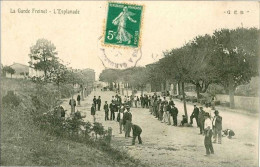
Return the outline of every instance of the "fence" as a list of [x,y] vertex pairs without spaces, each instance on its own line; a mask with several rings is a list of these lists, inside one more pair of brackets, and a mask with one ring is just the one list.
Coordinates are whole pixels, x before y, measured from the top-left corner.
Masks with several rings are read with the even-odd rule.
[[[235,96],[234,98],[235,106],[236,108],[241,109],[242,109],[255,112],[259,111],[259,97],[251,97],[239,96]],[[220,101],[221,102],[230,102],[229,97],[229,95],[218,95],[220,94],[216,95],[216,99]]]

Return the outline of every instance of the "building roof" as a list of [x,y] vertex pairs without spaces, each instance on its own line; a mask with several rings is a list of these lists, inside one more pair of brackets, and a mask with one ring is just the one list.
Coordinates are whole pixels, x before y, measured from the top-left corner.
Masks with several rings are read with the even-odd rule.
[[18,63],[14,63],[11,65],[9,66],[12,67],[15,71],[16,74],[19,74],[23,72],[24,73],[29,73],[29,66],[22,64]]

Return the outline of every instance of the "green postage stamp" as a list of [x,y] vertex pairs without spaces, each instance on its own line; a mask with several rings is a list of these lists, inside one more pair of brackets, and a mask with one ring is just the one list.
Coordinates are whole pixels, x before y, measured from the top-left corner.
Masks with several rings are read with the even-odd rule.
[[142,20],[142,18],[143,6],[139,5],[121,3],[109,2],[108,5],[108,11],[106,23],[104,40],[104,44],[113,45],[127,46],[136,48],[140,46],[141,39],[140,36],[141,36],[140,31]]

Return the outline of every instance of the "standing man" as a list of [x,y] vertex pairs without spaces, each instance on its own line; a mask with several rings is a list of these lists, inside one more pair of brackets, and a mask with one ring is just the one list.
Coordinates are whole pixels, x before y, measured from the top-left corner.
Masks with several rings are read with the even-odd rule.
[[79,94],[77,97],[78,106],[79,104],[80,106],[80,102],[81,98]]
[[93,103],[96,110],[96,108],[97,100],[95,95],[94,97],[93,99]]
[[70,99],[69,104],[71,107],[71,114],[74,114],[75,113],[75,109],[76,103],[75,99],[72,97],[72,99]]
[[203,107],[200,107],[200,109],[198,119],[200,130],[200,134],[204,134],[204,121],[205,121],[204,117],[205,111],[204,112]]
[[109,107],[107,103],[107,102],[106,100],[103,108],[105,112],[105,121],[109,120],[108,114],[109,116]]
[[101,97],[99,96],[97,100],[98,107],[98,111],[100,111],[101,103]]
[[142,144],[142,141],[140,136],[142,132],[142,128],[141,130],[140,126],[133,124],[131,125],[133,132],[133,136],[132,145],[135,145],[135,140],[137,136],[138,138],[139,144]]
[[169,126],[170,124],[171,126],[171,107],[168,103],[167,101],[166,103],[167,105],[166,110],[168,121],[167,120]]
[[204,143],[206,150],[206,155],[204,156],[209,156],[210,154],[214,154],[214,151],[212,143],[212,124],[209,113],[205,113],[204,115],[205,121],[204,125],[205,129],[205,134]]
[[144,107],[144,98],[142,94],[140,97],[141,105],[141,107],[145,108]]
[[138,96],[137,97],[137,108],[140,104],[140,100]]
[[91,114],[93,117],[93,122],[97,121],[96,120],[95,115],[96,111],[95,104],[92,104],[91,110]]
[[134,100],[135,108],[137,108],[137,98],[138,97],[134,96]]
[[122,134],[122,129],[123,123],[124,111],[125,109],[122,105],[119,111],[118,117],[119,125],[120,134]]
[[130,111],[130,107],[128,106],[126,106],[127,112],[124,114],[123,119],[123,123],[125,126],[125,138],[130,137],[131,128],[132,116],[132,115]]
[[115,107],[115,103],[112,99],[112,103],[111,101],[109,108],[110,106],[110,120],[114,120],[115,118],[115,112],[114,114],[116,107],[115,109],[116,105]]
[[156,118],[160,117],[159,116],[158,111],[158,103],[156,98],[154,98],[153,105],[152,103],[154,113]]
[[168,119],[167,116],[167,108],[168,104],[165,102],[163,103],[161,104],[163,104],[162,107],[163,113],[162,117],[163,117],[161,122],[164,123],[166,123]]
[[178,113],[178,109],[176,108],[174,102],[173,104],[172,107],[173,105],[172,109],[171,114],[172,112],[173,122],[173,126],[177,126],[177,121]]
[[214,113],[215,115],[213,119],[213,123],[212,121],[213,127],[213,135],[214,133],[213,137],[214,139],[213,143],[216,143],[217,137],[218,139],[218,144],[221,144],[222,130],[222,118],[219,114],[218,110],[217,109]]
[[192,126],[193,122],[193,118],[195,118],[197,125],[198,128],[199,126],[198,118],[199,114],[199,110],[196,105],[197,104],[194,104],[194,108],[193,112],[190,117],[190,123]]
[[172,106],[174,103],[172,99],[172,97],[170,97],[169,105]]

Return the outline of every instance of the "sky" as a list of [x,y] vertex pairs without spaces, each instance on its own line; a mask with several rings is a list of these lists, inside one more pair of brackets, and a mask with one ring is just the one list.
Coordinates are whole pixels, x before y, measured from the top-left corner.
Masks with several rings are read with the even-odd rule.
[[[14,62],[28,65],[30,48],[40,38],[44,38],[50,40],[56,46],[58,53],[58,57],[65,62],[69,63],[71,67],[79,69],[90,68],[95,69],[97,78],[104,67],[98,56],[97,45],[98,38],[102,35],[104,23],[107,16],[107,1],[64,1],[60,2],[42,1],[1,1],[1,60],[3,65],[12,65]],[[252,2],[232,1],[228,2],[218,1],[213,2],[191,1],[164,1],[157,2],[155,1],[144,1],[140,2],[136,1],[132,3],[144,6],[142,25],[141,29],[142,45],[142,52],[143,56],[137,65],[141,66],[158,61],[164,51],[183,46],[184,44],[198,35],[211,34],[217,29],[226,28],[233,29],[239,27],[255,27],[259,28],[259,2]],[[73,10],[77,9],[80,13],[76,15],[63,15],[53,14],[53,9],[66,9]],[[31,8],[51,11],[51,13],[44,14],[28,13],[18,13],[18,9],[26,9],[33,10]],[[17,13],[11,13],[14,9]],[[240,14],[241,10],[245,14]],[[228,9],[231,13],[227,14]],[[234,14],[236,9],[237,14]]]

